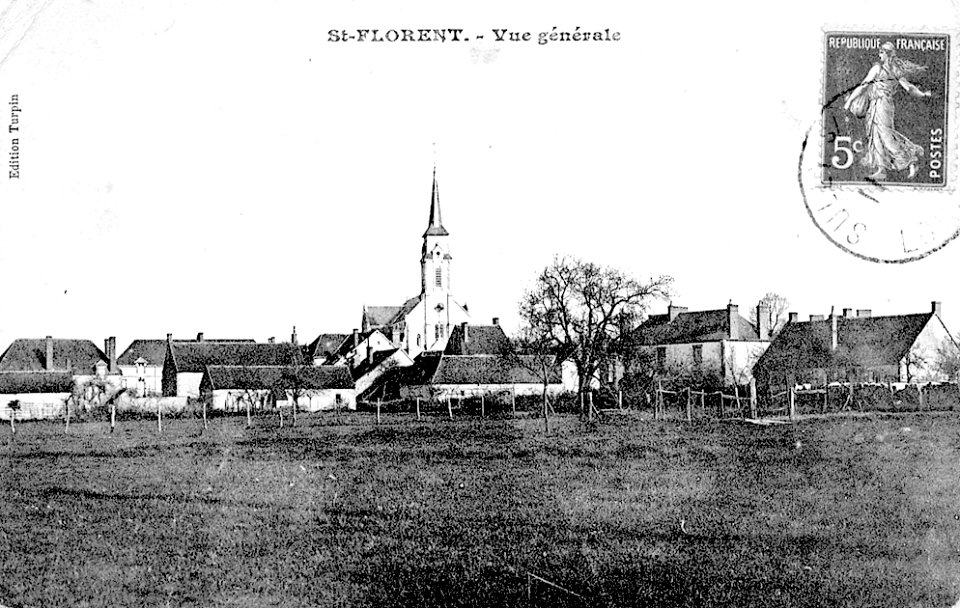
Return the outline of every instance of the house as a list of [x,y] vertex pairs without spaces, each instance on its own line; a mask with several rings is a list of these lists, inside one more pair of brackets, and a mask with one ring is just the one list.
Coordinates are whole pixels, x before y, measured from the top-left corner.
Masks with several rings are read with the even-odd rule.
[[105,340],[105,352],[100,350],[92,341],[81,339],[56,339],[48,335],[45,339],[15,339],[0,357],[0,372],[69,372],[75,383],[84,383],[96,378],[111,384],[120,384],[116,355],[116,340],[113,336]]
[[301,347],[292,343],[259,343],[212,341],[181,343],[170,340],[167,345],[162,373],[162,396],[198,397],[200,393],[200,384],[207,366],[300,366],[305,363]]
[[413,360],[402,349],[394,348],[392,349],[375,351],[371,349],[366,357],[355,366],[351,368],[351,374],[354,380],[358,397],[363,398],[365,391],[387,372],[393,369],[408,367],[413,365]]
[[325,333],[319,335],[316,339],[304,347],[305,355],[308,361],[312,361],[314,365],[324,365],[331,356],[344,342],[351,334],[329,333]]
[[916,382],[942,379],[936,367],[937,349],[944,343],[956,346],[941,318],[942,306],[941,302],[932,302],[930,310],[923,313],[883,316],[873,316],[871,309],[843,309],[843,315],[812,315],[808,321],[799,322],[797,313],[790,313],[787,323],[757,363],[755,371],[759,388],[765,391],[803,384],[821,384],[836,381],[871,382]]
[[344,339],[323,363],[325,365],[345,365],[352,367],[359,365],[368,355],[371,351],[376,352],[381,351],[394,350],[399,347],[394,346],[391,340],[380,329],[375,329],[362,332],[354,329],[352,334],[347,335]]
[[[58,418],[64,414],[64,405],[72,393],[74,385],[74,377],[69,371],[0,371],[0,419],[8,420],[14,415],[17,420]],[[15,413],[11,406],[14,401],[19,406]]]
[[158,396],[162,394],[162,373],[168,341],[180,344],[203,342],[217,342],[234,343],[238,342],[255,343],[254,339],[220,339],[212,340],[206,339],[201,331],[194,340],[172,339],[172,334],[168,334],[167,339],[135,339],[120,356],[117,361],[122,378],[122,385],[130,389],[134,389],[137,396]]
[[[427,352],[417,357],[412,366],[398,370],[392,379],[401,398],[442,398],[450,396],[468,396],[491,394],[541,395],[545,387],[539,359],[535,356],[521,355],[451,355]],[[559,368],[547,361],[547,392],[553,396],[563,391]]]
[[437,178],[434,170],[428,226],[422,237],[423,241],[420,260],[421,280],[421,290],[419,295],[407,300],[400,306],[364,306],[360,327],[364,333],[377,328],[390,339],[393,347],[403,349],[412,358],[425,351],[442,351],[445,347],[451,331],[455,326],[470,320],[468,308],[456,300],[451,290],[452,274],[452,256],[450,252],[450,235],[442,223]]
[[725,309],[690,312],[687,308],[670,305],[666,314],[652,315],[631,333],[630,340],[637,349],[649,356],[659,375],[689,375],[702,378],[712,376],[726,385],[745,384],[751,380],[753,365],[770,344],[769,316],[767,307],[761,303],[757,307],[758,327],[740,315],[738,306],[731,303]]
[[249,405],[254,409],[264,409],[296,400],[299,410],[311,412],[340,408],[356,410],[356,389],[349,371],[345,366],[315,366],[311,365],[281,366],[261,366],[207,365],[199,386],[199,392],[213,410],[242,411]]

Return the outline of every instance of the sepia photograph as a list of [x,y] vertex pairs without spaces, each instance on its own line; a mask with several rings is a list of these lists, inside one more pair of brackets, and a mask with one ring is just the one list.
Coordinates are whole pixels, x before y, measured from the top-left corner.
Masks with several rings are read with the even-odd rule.
[[6,160],[0,195],[0,608],[92,607],[356,607],[889,606],[957,608],[960,604],[960,208],[957,123],[960,106],[960,4],[957,0],[637,3],[385,1],[0,0],[0,147]]

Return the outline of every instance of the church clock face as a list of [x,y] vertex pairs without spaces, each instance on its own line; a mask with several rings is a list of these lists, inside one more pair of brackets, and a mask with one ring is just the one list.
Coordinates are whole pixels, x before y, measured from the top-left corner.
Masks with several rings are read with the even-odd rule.
[[444,308],[443,304],[437,304],[435,308],[435,310],[439,313],[443,311],[444,309]]

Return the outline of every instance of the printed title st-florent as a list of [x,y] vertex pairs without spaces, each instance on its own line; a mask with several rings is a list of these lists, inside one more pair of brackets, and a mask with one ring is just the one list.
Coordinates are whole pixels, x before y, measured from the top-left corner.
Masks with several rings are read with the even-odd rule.
[[586,31],[577,26],[572,29],[561,30],[556,26],[536,34],[530,31],[503,29],[490,29],[491,36],[481,33],[471,35],[462,28],[447,28],[435,29],[425,28],[375,29],[328,29],[328,42],[429,42],[450,43],[489,39],[495,42],[530,42],[535,41],[540,45],[545,45],[551,42],[618,42],[621,38],[620,32],[607,28]]

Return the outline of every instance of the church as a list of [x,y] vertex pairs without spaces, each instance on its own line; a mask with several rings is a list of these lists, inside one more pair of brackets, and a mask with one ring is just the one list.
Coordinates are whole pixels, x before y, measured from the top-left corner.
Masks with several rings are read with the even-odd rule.
[[451,292],[452,256],[450,252],[450,236],[442,223],[439,195],[435,167],[434,169],[428,225],[422,237],[423,241],[421,257],[421,290],[419,295],[409,299],[400,306],[364,306],[361,326],[364,333],[379,330],[390,340],[395,348],[403,349],[412,358],[426,351],[443,351],[446,345],[453,327],[471,321],[467,305],[458,303]]

